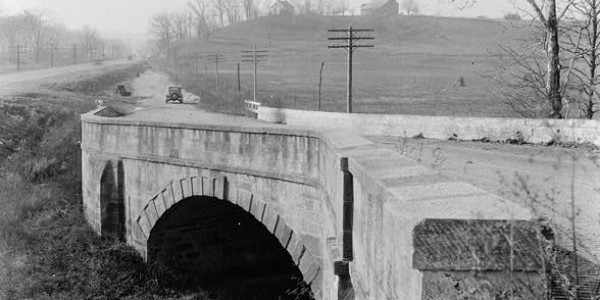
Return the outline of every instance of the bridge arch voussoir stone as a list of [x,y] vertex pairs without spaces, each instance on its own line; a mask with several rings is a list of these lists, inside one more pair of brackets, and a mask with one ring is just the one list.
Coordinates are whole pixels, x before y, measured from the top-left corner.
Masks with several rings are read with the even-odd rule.
[[252,215],[268,229],[278,240],[283,248],[287,251],[302,274],[306,283],[310,285],[316,300],[320,299],[321,289],[322,267],[319,262],[302,241],[302,237],[292,229],[278,213],[267,203],[257,198],[254,194],[244,191],[239,191],[233,195],[227,195],[227,181],[225,176],[213,177],[193,176],[173,181],[153,196],[143,208],[136,220],[136,224],[142,233],[146,245],[152,229],[163,214],[174,205],[180,201],[193,196],[200,196],[212,197],[231,202],[240,207]]

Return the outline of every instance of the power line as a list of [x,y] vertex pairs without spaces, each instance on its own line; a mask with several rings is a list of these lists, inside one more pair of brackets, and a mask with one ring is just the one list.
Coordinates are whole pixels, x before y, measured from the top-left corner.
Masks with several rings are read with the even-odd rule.
[[205,56],[206,61],[210,63],[214,63],[215,65],[215,89],[219,90],[218,89],[218,83],[219,79],[218,74],[219,68],[218,70],[219,63],[224,61],[225,60],[224,56],[218,53],[213,53]]
[[268,50],[257,50],[255,45],[253,45],[253,49],[250,51],[242,51],[242,62],[249,62],[253,63],[254,78],[253,83],[253,101],[257,103],[257,64],[260,62],[264,62],[268,60]]
[[346,50],[348,54],[348,61],[347,65],[348,69],[347,82],[347,112],[352,114],[352,70],[353,58],[354,50],[358,48],[373,48],[375,45],[367,44],[358,44],[359,41],[364,40],[372,40],[375,38],[368,36],[357,36],[356,33],[367,32],[373,32],[373,29],[355,29],[350,27],[347,29],[329,29],[328,32],[333,33],[345,33],[345,36],[339,36],[329,37],[328,40],[335,41],[340,41],[345,43],[334,45],[329,45],[328,48],[333,48],[337,49],[341,48]]

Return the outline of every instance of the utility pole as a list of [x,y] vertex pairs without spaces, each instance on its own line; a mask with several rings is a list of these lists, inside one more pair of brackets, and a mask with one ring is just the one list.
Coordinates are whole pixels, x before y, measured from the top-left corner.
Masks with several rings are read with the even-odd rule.
[[196,52],[194,56],[195,58],[195,74],[196,78],[199,76],[198,71],[198,55],[200,55]]
[[253,74],[254,72],[253,81],[253,101],[257,103],[257,66],[258,62],[262,62],[267,61],[268,54],[268,50],[256,50],[256,46],[254,45],[252,51],[242,51],[242,62],[253,62]]
[[325,62],[322,62],[321,64],[319,76],[318,91],[318,111],[321,111],[321,95],[322,81],[322,77],[323,71],[325,64]]
[[21,46],[19,45],[17,45],[17,53],[16,51],[17,57],[17,71],[20,71],[20,56],[21,52],[20,50]]
[[238,93],[241,92],[241,87],[240,70],[240,64],[238,61],[237,66],[237,87]]
[[216,53],[213,53],[206,56],[208,62],[216,64],[215,65],[215,89],[218,90],[218,85],[219,87],[218,81],[219,83],[219,78],[218,74],[219,70],[218,68],[219,66],[219,62],[223,62],[224,58],[224,56],[220,54]]
[[51,50],[51,60],[50,67],[53,68],[54,64],[54,43],[52,43],[50,44]]
[[188,23],[189,27],[189,38],[191,41],[192,37],[193,26],[192,19],[192,14],[190,11],[188,20],[189,24]]
[[76,44],[73,44],[73,64],[76,64],[77,62],[77,51]]
[[346,50],[348,54],[348,63],[347,67],[348,72],[347,77],[347,113],[352,113],[352,73],[353,57],[354,49],[361,48],[371,48],[375,46],[371,45],[359,45],[357,41],[364,40],[373,40],[373,37],[363,36],[357,36],[354,34],[361,32],[371,32],[375,30],[371,29],[353,29],[351,26],[347,29],[331,29],[327,32],[341,33],[345,33],[346,36],[329,37],[328,40],[339,41],[346,42],[341,45],[328,46],[328,48],[341,48]]

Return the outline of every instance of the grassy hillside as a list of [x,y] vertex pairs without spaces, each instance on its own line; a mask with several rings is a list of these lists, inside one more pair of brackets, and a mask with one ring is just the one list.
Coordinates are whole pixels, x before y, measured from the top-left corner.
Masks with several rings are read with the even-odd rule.
[[[322,92],[324,111],[345,111],[346,55],[344,50],[326,48],[329,43],[327,29],[352,26],[356,28],[373,28],[375,49],[361,49],[355,54],[354,75],[354,111],[360,112],[471,116],[516,116],[514,112],[503,104],[498,97],[492,93],[492,84],[488,77],[496,71],[495,53],[499,52],[498,44],[513,44],[531,31],[526,23],[511,23],[499,20],[446,18],[422,16],[400,16],[393,18],[380,19],[360,17],[328,17],[309,15],[290,17],[270,16],[224,28],[214,33],[209,41],[200,41],[187,45],[183,52],[217,52],[225,55],[229,62],[220,65],[220,83],[237,88],[236,65],[240,59],[241,51],[251,49],[253,44],[260,48],[269,50],[269,61],[259,65],[259,100],[270,105],[308,109],[317,109],[318,74],[321,62],[325,62]],[[198,68],[201,77],[186,87],[190,90],[201,93],[214,88],[214,66],[201,60]],[[243,95],[251,96],[252,64],[242,64]],[[187,69],[178,70],[179,78],[192,77],[196,66],[193,58],[187,58]],[[456,86],[460,76],[464,79],[465,87]]]

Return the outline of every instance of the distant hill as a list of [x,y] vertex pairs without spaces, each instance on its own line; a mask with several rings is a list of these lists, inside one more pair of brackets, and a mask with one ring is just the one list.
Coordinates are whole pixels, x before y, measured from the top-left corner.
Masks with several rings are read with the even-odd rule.
[[[251,50],[253,44],[262,49],[269,49],[269,62],[259,65],[259,100],[270,105],[311,109],[316,109],[318,73],[321,62],[326,62],[323,83],[324,110],[342,111],[345,102],[346,56],[344,50],[327,48],[331,43],[327,29],[352,27],[375,29],[370,35],[374,37],[374,49],[360,49],[355,56],[355,106],[357,111],[381,113],[400,113],[445,115],[516,116],[513,112],[491,93],[492,85],[487,77],[496,71],[496,63],[493,54],[499,51],[499,44],[512,45],[532,32],[528,22],[509,22],[504,20],[452,18],[423,16],[399,16],[390,18],[356,17],[337,17],[313,15],[268,16],[222,28],[215,32],[208,42],[200,41],[188,46],[187,52],[217,52],[225,55],[230,63],[220,67],[224,81],[235,82],[234,64],[239,61],[242,50]],[[242,65],[242,79],[246,93],[250,84],[250,65]],[[455,88],[460,76],[467,85],[463,88]],[[210,71],[212,66],[207,65],[205,70]]]
[[274,42],[301,42],[317,45],[327,45],[327,29],[334,28],[347,28],[351,25],[355,28],[367,28],[374,29],[375,43],[382,46],[393,47],[404,52],[417,52],[457,54],[486,54],[490,51],[495,51],[499,43],[512,43],[516,38],[523,37],[530,31],[529,22],[509,22],[504,20],[455,18],[424,16],[400,16],[389,18],[362,17],[358,16],[351,17],[308,15],[291,16],[269,16],[223,28],[216,32],[213,42],[222,43],[233,40],[237,40],[239,45],[246,45],[254,43],[264,46]]

